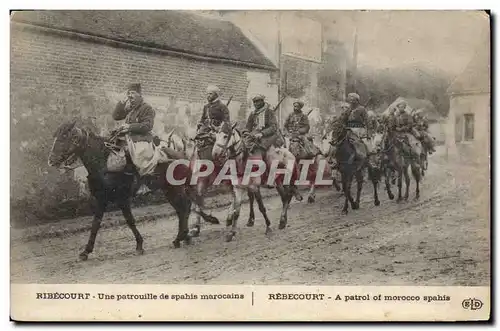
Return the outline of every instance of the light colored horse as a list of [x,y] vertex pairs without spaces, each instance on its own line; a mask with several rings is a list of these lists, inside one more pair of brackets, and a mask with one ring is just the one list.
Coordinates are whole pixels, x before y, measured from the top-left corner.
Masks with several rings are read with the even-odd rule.
[[[306,180],[310,183],[309,186],[308,198],[307,199],[308,203],[314,203],[315,201],[317,184],[316,186],[316,177],[317,173],[321,173],[325,179],[331,178],[333,180],[333,184],[339,192],[341,187],[339,187],[331,167],[329,167],[325,154],[319,154],[314,157],[300,160],[298,160],[299,164],[302,160],[312,162],[309,166],[307,175]],[[284,136],[285,144],[285,148],[289,151],[292,143],[289,136]],[[302,171],[302,168],[299,169]]]
[[[271,147],[265,154],[265,160],[260,152],[256,152],[248,154],[241,134],[236,128],[236,123],[231,127],[225,125],[216,132],[216,140],[212,150],[212,159],[220,163],[229,164],[233,161],[238,171],[231,184],[233,196],[233,202],[228,213],[226,224],[227,229],[225,239],[227,241],[231,241],[238,231],[237,221],[240,213],[243,195],[246,191],[252,204],[254,197],[266,222],[266,235],[271,232],[271,224],[266,211],[260,191],[260,187],[263,183],[260,175],[256,177],[249,178],[245,182],[245,178],[244,170],[242,175],[241,169],[244,169],[250,164],[248,160],[257,160],[264,161],[269,171],[271,165],[278,165],[286,169],[291,174],[297,174],[295,166],[295,157],[285,148],[279,148]],[[276,180],[275,186],[282,200],[282,210],[279,225],[279,229],[284,229],[287,224],[287,212],[292,198],[294,194],[295,189],[279,180]],[[253,226],[253,208],[251,212],[247,226]],[[267,175],[274,177],[272,171]],[[290,180],[294,180],[292,175]]]

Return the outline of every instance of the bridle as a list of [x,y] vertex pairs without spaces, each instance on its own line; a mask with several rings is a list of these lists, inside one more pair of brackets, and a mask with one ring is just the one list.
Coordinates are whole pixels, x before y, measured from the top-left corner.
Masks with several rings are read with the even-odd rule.
[[[75,126],[74,127],[78,132],[77,136],[79,137],[77,141],[71,140],[72,149],[74,152],[69,153],[64,159],[59,167],[60,169],[73,170],[79,167],[79,165],[75,165],[76,161],[79,158],[76,154],[78,150],[84,148],[81,146],[88,146],[89,135],[90,135],[88,131],[82,128]],[[59,137],[55,137],[51,150],[52,152],[55,144]],[[67,164],[70,159],[75,159],[71,163]],[[49,164],[50,167],[50,161]]]
[[[224,145],[216,142],[215,145],[219,147],[223,150],[223,154],[226,154],[228,158],[231,157],[233,158],[237,156],[243,152],[243,148],[242,147],[243,141],[241,135],[238,131],[236,128],[230,130],[228,137]],[[236,132],[238,135],[240,139],[239,140],[233,139],[235,140],[233,144],[229,145],[230,142],[232,138],[237,136],[233,133]],[[227,155],[228,150],[230,153],[231,151],[231,155]]]

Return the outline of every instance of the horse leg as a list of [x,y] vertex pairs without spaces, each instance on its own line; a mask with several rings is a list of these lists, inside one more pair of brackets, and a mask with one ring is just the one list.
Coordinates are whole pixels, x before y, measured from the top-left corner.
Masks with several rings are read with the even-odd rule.
[[[175,210],[178,218],[178,233],[176,237],[173,242],[174,248],[180,248],[180,242],[183,241],[188,245],[190,244],[193,235],[189,233],[189,228],[188,223],[191,210],[191,200],[189,200],[187,196],[185,196],[181,187],[177,187],[165,191],[166,198]],[[199,234],[199,227],[198,229],[198,236]]]
[[392,200],[394,199],[394,195],[391,190],[391,179],[392,173],[391,169],[387,168],[385,172],[385,184],[387,193],[390,200]]
[[233,200],[230,206],[229,207],[228,212],[226,218],[226,227],[228,227],[232,226],[233,222],[233,221],[235,206],[236,193],[235,192],[236,188],[234,186],[232,192],[231,190]]
[[206,222],[213,224],[220,224],[219,220],[215,217],[206,213],[203,209],[204,200],[204,196],[206,192],[207,186],[208,188],[207,182],[208,178],[206,178],[197,184],[196,189],[196,193],[200,201],[196,204],[195,208],[196,218],[196,222],[192,229],[191,228],[190,235],[193,237],[198,237],[200,233],[201,229],[201,221],[202,217]]
[[337,181],[337,180],[334,176],[333,181],[333,185],[337,192],[341,192],[342,189],[341,188]]
[[[226,234],[225,241],[228,242],[232,241],[233,237],[237,234],[237,221],[239,217],[241,206],[242,196],[244,192],[246,189],[239,188],[233,187],[233,209],[231,215],[232,224],[226,227],[228,230]],[[228,227],[231,226],[231,228]]]
[[259,187],[256,187],[254,192],[253,193],[257,202],[259,209],[265,220],[266,226],[266,235],[272,232],[270,227],[271,225],[271,223],[267,215],[267,212],[265,207],[263,201],[260,191]]
[[276,187],[282,201],[282,210],[280,218],[279,227],[278,227],[281,231],[281,229],[285,229],[287,225],[287,211],[289,207],[289,205],[294,194],[293,193],[293,188],[288,187],[284,187],[282,184],[278,184]]
[[107,202],[104,197],[102,199],[98,199],[97,206],[92,223],[90,234],[87,245],[83,252],[79,254],[80,259],[84,261],[88,259],[88,255],[93,252],[94,247],[96,238],[104,213],[105,209],[107,205]]
[[254,226],[255,219],[254,206],[254,201],[255,197],[254,193],[250,190],[247,190],[247,192],[249,200],[249,209],[250,207],[248,222],[247,221],[247,226],[250,227]]
[[398,195],[397,202],[403,201],[402,200],[402,184],[403,170],[401,166],[398,168],[397,175],[398,183],[397,181],[398,187]]
[[198,203],[196,203],[194,211],[195,211],[195,220],[196,218],[195,224],[190,231],[190,236],[193,237],[199,237],[201,230],[201,214],[202,212],[200,204],[203,205],[204,203],[204,187],[203,182],[204,181],[200,182],[196,185],[196,193],[199,198],[199,199]]
[[312,182],[310,188],[308,195],[308,203],[314,203],[315,201],[315,186],[314,182]]
[[[314,203],[315,201],[315,179],[313,179],[311,180],[310,189],[308,195],[308,203]],[[318,161],[319,156],[318,155],[315,159],[315,161],[313,164],[313,172],[317,172],[319,169],[319,159]]]
[[379,207],[380,203],[378,195],[378,186],[379,180],[376,174],[373,173],[376,172],[372,170],[370,175],[373,186],[374,192],[374,205]]
[[404,200],[408,200],[409,196],[409,190],[411,181],[410,179],[408,166],[409,165],[405,166],[404,171],[405,184],[406,184]]
[[360,170],[355,173],[355,176],[357,184],[356,199],[353,203],[353,201],[351,201],[351,206],[353,210],[355,210],[359,209],[360,205],[360,198],[362,190],[363,183],[364,179],[363,178],[363,174],[362,170]]
[[352,174],[344,174],[343,172],[342,177],[342,187],[345,198],[344,206],[342,210],[342,214],[347,214],[348,212],[348,203],[353,200],[350,192],[352,181]]
[[136,242],[136,255],[140,255],[144,254],[143,243],[143,238],[138,230],[136,226],[136,221],[132,213],[130,205],[130,200],[126,200],[119,203],[119,206],[125,219],[128,226],[131,230],[135,238]]
[[[427,152],[424,149],[424,151],[421,155],[420,159],[421,169],[421,176],[425,176],[426,164],[425,166],[426,160],[425,162]],[[412,170],[413,172],[413,167]]]
[[413,176],[416,182],[416,193],[415,198],[417,201],[420,197],[420,190],[419,186],[421,178],[421,172],[418,165],[412,165],[412,168],[411,168]]

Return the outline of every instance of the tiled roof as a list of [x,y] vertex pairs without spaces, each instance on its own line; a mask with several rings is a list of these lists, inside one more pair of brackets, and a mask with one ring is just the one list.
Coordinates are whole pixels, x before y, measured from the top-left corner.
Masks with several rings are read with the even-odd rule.
[[58,11],[38,10],[40,11],[15,11],[12,16],[13,21],[54,29],[79,33],[142,46],[172,51],[215,59],[237,61],[242,65],[259,66],[272,70],[276,70],[274,64],[260,52],[254,44],[231,22],[199,15],[185,11],[147,10],[136,11],[116,10],[70,10]]

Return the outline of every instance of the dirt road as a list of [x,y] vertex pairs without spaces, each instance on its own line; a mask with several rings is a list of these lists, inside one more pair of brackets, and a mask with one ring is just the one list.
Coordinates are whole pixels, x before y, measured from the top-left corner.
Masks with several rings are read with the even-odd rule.
[[[320,190],[315,204],[293,202],[289,212],[289,226],[284,230],[277,230],[281,203],[277,197],[267,198],[266,203],[274,230],[271,236],[265,236],[264,220],[256,209],[256,224],[252,229],[245,226],[248,215],[248,204],[243,205],[240,221],[240,232],[233,242],[224,243],[222,233],[224,226],[204,225],[200,238],[195,238],[193,245],[174,250],[171,243],[176,233],[176,218],[166,217],[138,224],[138,229],[144,235],[146,253],[142,256],[134,256],[135,243],[131,231],[123,225],[102,229],[98,235],[94,252],[85,263],[78,261],[78,255],[88,239],[88,231],[51,238],[13,241],[11,252],[11,282],[64,283],[75,283],[252,284],[382,285],[489,285],[490,270],[489,263],[490,255],[489,222],[486,209],[478,207],[477,192],[485,192],[483,183],[478,187],[477,181],[461,168],[431,160],[430,171],[423,181],[420,201],[414,201],[414,182],[412,182],[411,201],[398,204],[388,199],[385,191],[380,190],[381,206],[373,206],[371,183],[366,183],[360,209],[342,217],[339,210],[343,200],[339,193],[324,189]],[[215,213],[223,220],[225,208]]]

